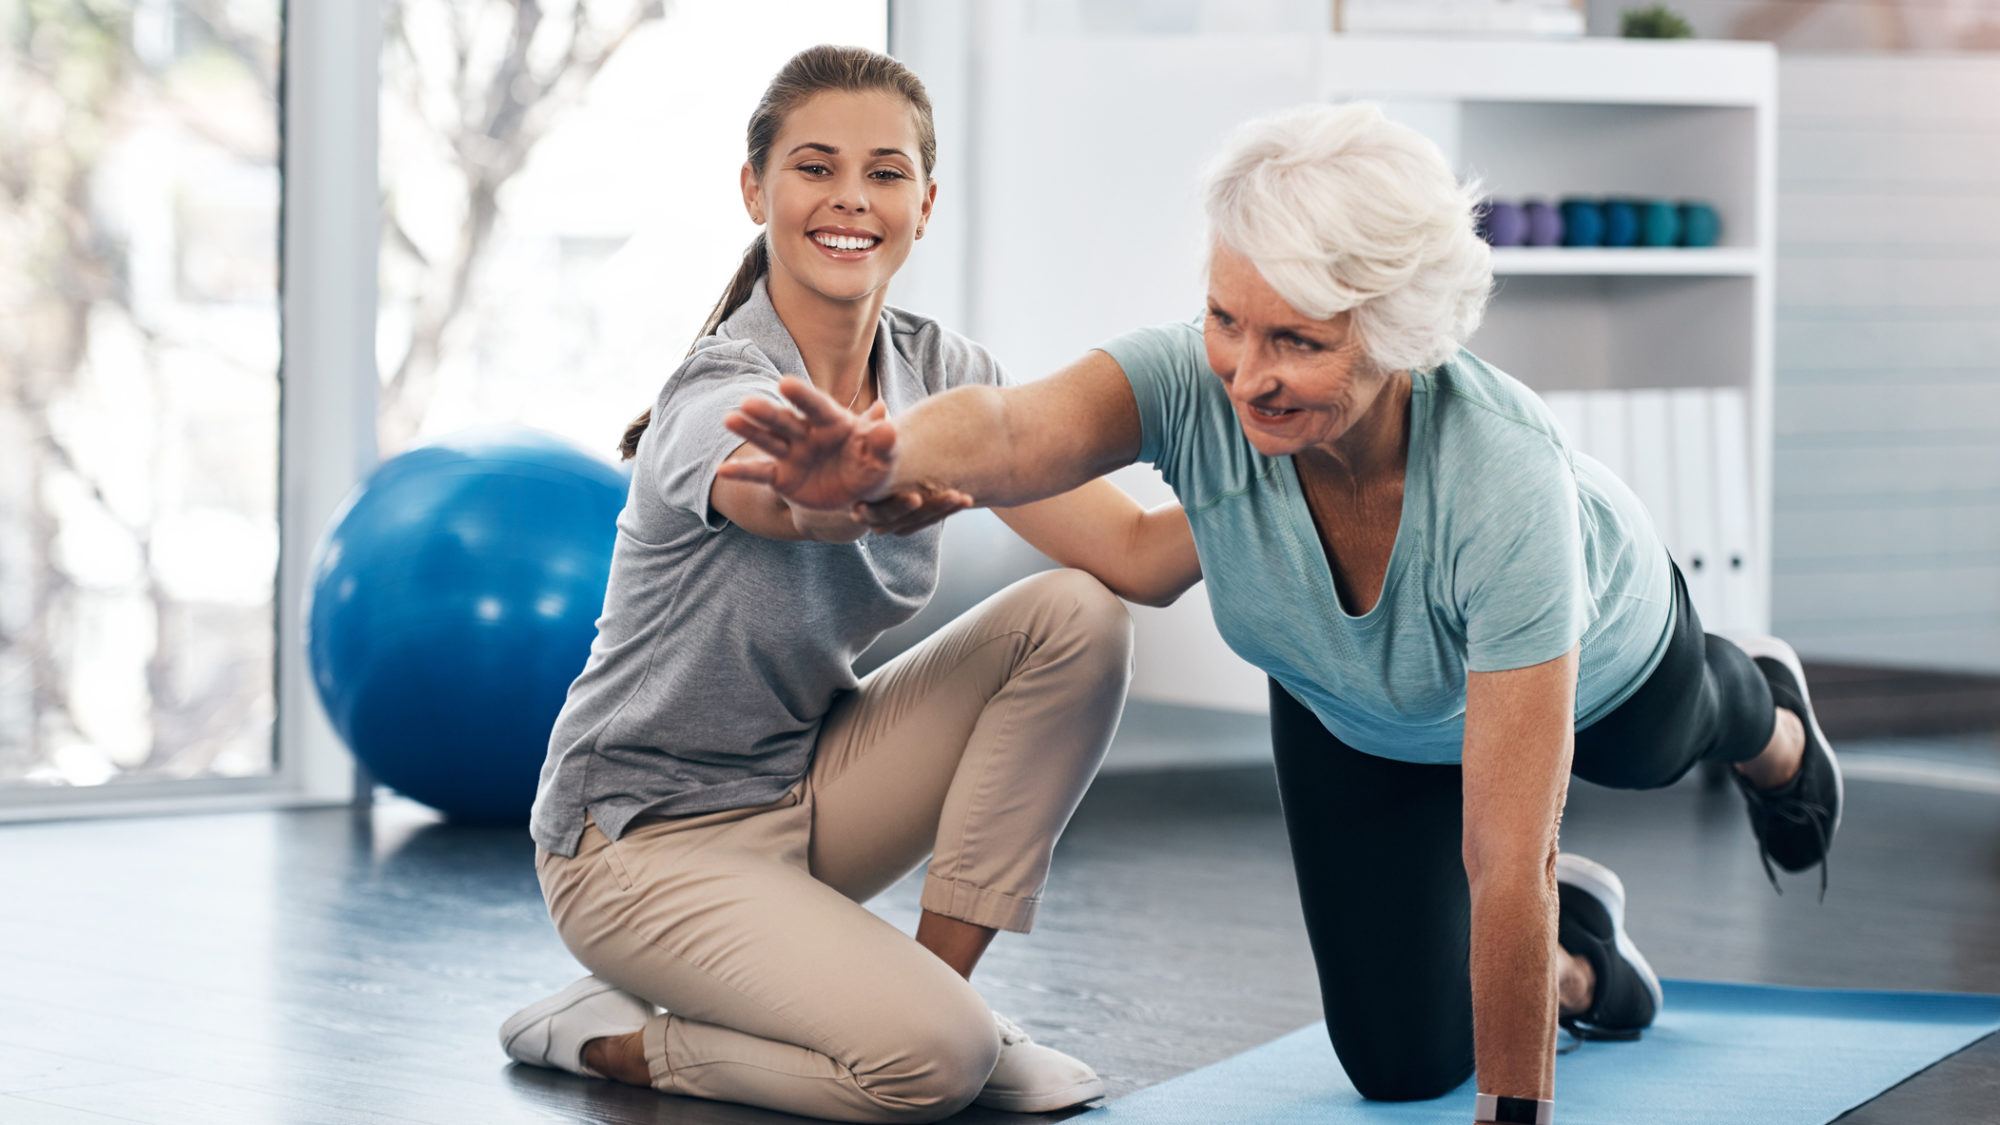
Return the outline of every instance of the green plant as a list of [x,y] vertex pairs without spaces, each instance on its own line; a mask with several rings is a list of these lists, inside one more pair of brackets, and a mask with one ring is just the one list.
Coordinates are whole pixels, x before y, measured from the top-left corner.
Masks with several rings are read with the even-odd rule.
[[1623,37],[1665,39],[1693,37],[1693,29],[1687,20],[1663,4],[1658,4],[1643,8],[1627,10],[1621,15],[1621,33]]

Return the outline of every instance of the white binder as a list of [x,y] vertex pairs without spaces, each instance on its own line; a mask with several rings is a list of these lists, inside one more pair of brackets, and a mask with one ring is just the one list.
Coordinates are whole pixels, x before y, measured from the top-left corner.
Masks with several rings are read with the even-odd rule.
[[1626,392],[1619,390],[1597,390],[1584,395],[1585,427],[1589,436],[1583,450],[1622,480],[1629,480],[1629,443]]
[[1756,577],[1762,560],[1756,558],[1757,536],[1746,395],[1741,389],[1725,388],[1712,391],[1715,481],[1717,505],[1717,579],[1725,627],[1738,631],[1763,630],[1765,623]]
[[1669,392],[1674,459],[1675,539],[1670,545],[1685,577],[1692,600],[1706,630],[1726,628],[1726,608],[1723,604],[1718,563],[1717,492],[1711,392],[1706,388],[1678,388]]
[[1626,397],[1628,430],[1629,472],[1622,477],[1646,509],[1662,544],[1671,551],[1678,543],[1674,487],[1674,450],[1668,392],[1656,388],[1629,391]]

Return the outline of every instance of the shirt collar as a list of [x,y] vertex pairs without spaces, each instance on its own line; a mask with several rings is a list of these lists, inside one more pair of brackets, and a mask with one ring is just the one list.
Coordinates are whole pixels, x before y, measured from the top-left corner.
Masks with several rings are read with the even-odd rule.
[[[726,339],[747,340],[755,344],[776,367],[779,373],[808,377],[802,354],[774,308],[768,293],[767,278],[759,277],[746,301],[722,323],[716,334]],[[875,379],[878,393],[893,416],[913,404],[905,401],[905,390],[917,384],[907,363],[894,344],[889,309],[886,304],[878,320],[871,358],[871,373]]]

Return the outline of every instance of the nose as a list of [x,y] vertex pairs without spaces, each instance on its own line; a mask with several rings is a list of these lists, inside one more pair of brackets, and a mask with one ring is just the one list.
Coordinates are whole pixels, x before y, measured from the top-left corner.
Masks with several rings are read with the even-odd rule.
[[1275,365],[1268,362],[1260,349],[1254,346],[1242,348],[1236,355],[1233,371],[1225,376],[1234,397],[1247,402],[1253,402],[1267,397],[1278,388],[1279,382]]
[[856,215],[865,214],[868,209],[866,177],[844,177],[837,183],[830,205],[836,211],[843,214]]

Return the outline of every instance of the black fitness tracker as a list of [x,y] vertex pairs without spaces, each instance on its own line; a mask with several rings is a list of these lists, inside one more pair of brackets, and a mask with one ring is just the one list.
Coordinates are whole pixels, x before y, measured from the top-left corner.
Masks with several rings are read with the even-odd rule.
[[1476,1097],[1475,1122],[1497,1125],[1553,1125],[1553,1100],[1502,1096],[1480,1093]]

